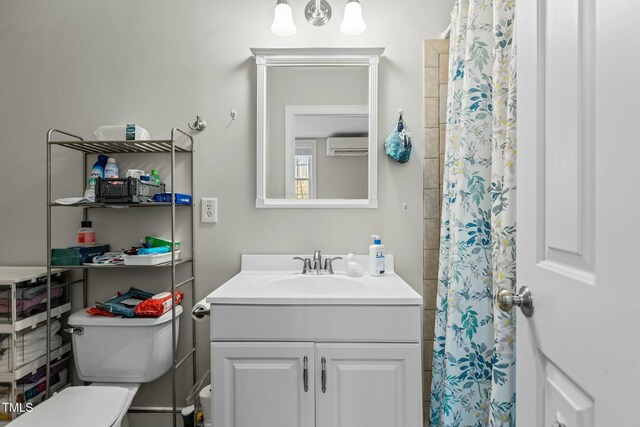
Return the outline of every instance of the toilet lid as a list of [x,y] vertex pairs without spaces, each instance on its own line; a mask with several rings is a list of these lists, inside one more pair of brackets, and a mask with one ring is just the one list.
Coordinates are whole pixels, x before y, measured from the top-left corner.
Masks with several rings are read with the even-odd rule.
[[35,407],[32,412],[25,413],[11,423],[11,427],[43,426],[54,427],[84,427],[88,426],[101,427],[110,427],[115,423],[126,408],[128,391],[125,387],[100,387],[80,386],[78,387],[69,387]]

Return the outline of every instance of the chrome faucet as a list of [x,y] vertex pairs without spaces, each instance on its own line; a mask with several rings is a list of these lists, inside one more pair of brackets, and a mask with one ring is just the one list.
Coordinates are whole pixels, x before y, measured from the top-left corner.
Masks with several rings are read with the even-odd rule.
[[322,256],[320,250],[315,250],[313,257],[313,267],[311,267],[311,258],[294,257],[293,260],[301,260],[304,264],[302,274],[309,275],[323,275],[334,274],[332,263],[334,261],[342,258],[343,257],[325,258],[324,268],[322,265]]
[[313,258],[313,269],[317,272],[321,270],[322,268],[322,256],[320,250],[315,250]]

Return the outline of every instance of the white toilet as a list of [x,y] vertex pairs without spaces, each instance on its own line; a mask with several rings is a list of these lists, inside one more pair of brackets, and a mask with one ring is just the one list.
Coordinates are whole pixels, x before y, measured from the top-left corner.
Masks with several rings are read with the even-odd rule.
[[[75,364],[79,379],[93,383],[89,386],[68,387],[9,424],[13,427],[29,426],[70,427],[128,427],[126,413],[141,384],[156,380],[170,369],[172,364],[171,327],[171,311],[158,318],[140,318],[126,319],[89,315],[83,310],[70,315],[68,324],[75,329],[72,338]],[[181,306],[176,306],[176,330],[179,331],[179,316],[183,310]]]

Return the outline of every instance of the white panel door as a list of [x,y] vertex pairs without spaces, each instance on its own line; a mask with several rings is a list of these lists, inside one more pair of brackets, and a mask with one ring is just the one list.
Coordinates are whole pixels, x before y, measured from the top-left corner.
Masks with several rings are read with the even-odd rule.
[[531,318],[524,317],[518,310],[517,327],[517,427],[584,427],[639,426],[638,408],[640,394],[640,288],[637,270],[640,265],[640,202],[638,196],[640,177],[640,88],[635,77],[640,69],[640,3],[636,0],[517,0],[518,52],[518,284],[530,287],[536,308]]
[[[217,343],[212,344],[213,424],[216,427],[315,427],[314,368],[314,343]],[[305,387],[305,360],[307,369],[306,374],[307,387]]]
[[420,344],[316,344],[316,399],[317,427],[422,427],[420,349]]

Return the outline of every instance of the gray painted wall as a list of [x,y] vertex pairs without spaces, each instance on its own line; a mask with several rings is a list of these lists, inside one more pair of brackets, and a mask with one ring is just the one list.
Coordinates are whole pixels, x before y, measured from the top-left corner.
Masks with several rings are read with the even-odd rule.
[[[292,0],[298,33],[291,38],[280,38],[269,32],[275,1],[259,0],[216,1],[194,0],[83,1],[7,0],[0,2],[0,211],[0,265],[44,264],[45,260],[45,132],[53,126],[89,136],[99,125],[136,122],[147,128],[154,137],[168,137],[171,126],[184,126],[198,114],[208,122],[208,129],[198,137],[196,197],[218,197],[220,209],[218,224],[197,224],[198,283],[197,298],[202,298],[239,271],[241,253],[308,253],[317,248],[330,253],[366,253],[371,233],[381,234],[389,252],[396,255],[398,272],[417,290],[422,289],[422,159],[423,155],[422,40],[438,37],[447,25],[453,0],[362,0],[368,30],[362,36],[346,37],[339,32],[343,1],[333,1],[334,19],[326,26],[318,29],[307,24],[302,13],[305,1]],[[386,46],[380,69],[380,111],[379,208],[374,210],[272,210],[255,208],[255,65],[248,48],[288,46]],[[167,216],[144,210],[125,212],[108,210],[93,215],[100,240],[108,240],[115,246],[126,246],[147,233],[164,233]],[[96,273],[90,289],[89,301],[99,300],[133,284],[161,291],[167,284],[166,278],[156,272],[148,278],[112,272]],[[406,165],[397,165],[383,155],[382,141],[394,124],[398,107],[404,108],[406,124],[414,130],[414,158]],[[56,197],[80,192],[80,155],[69,151],[59,151],[55,162]],[[81,212],[66,210],[55,214],[54,244],[64,245],[74,238]],[[168,405],[167,377],[141,390],[134,404]],[[198,372],[209,368],[208,325],[199,323]],[[181,350],[187,346],[188,321],[181,326]],[[183,395],[190,379],[179,379]],[[186,227],[180,226],[179,237],[186,242]],[[237,120],[231,121],[229,111],[238,110]],[[144,159],[151,165],[159,164],[155,159]],[[136,165],[136,160],[122,159]]]

